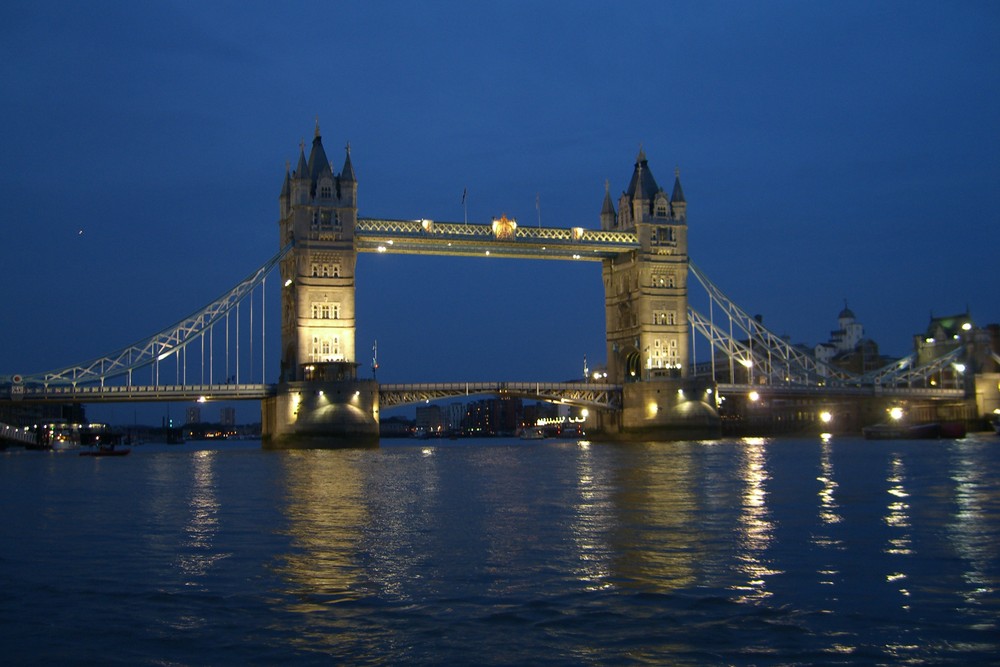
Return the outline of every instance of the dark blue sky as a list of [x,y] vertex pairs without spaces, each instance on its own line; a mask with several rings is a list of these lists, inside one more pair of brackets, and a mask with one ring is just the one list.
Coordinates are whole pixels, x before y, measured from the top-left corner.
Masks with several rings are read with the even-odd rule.
[[[286,160],[294,161],[318,114],[327,152],[338,169],[348,140],[359,182],[359,215],[461,221],[463,188],[468,188],[469,221],[484,222],[502,213],[536,225],[535,194],[539,194],[543,225],[596,227],[607,178],[615,195],[626,187],[640,143],[661,186],[668,188],[678,165],[688,203],[690,255],[727,294],[778,332],[810,345],[827,339],[845,300],[886,354],[903,355],[931,316],[970,310],[977,323],[1000,322],[996,261],[1000,237],[1000,5],[993,2],[707,2],[535,2],[195,3],[6,3],[0,10],[0,112],[4,277],[0,284],[0,374],[41,371],[98,356],[153,333],[216,297],[273,254],[277,247],[277,200]],[[358,267],[358,356],[363,362],[378,337],[383,380],[562,379],[577,374],[585,353],[593,365],[603,361],[603,298],[598,264],[361,255]]]

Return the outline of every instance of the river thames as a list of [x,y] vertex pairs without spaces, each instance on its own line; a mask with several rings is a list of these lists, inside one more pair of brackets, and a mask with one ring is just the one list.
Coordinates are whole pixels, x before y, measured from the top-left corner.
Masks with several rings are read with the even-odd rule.
[[218,665],[227,664],[544,664],[769,665],[832,664],[997,664],[1000,650],[1000,437],[980,433],[962,440],[873,442],[848,438],[759,439],[639,444],[504,440],[386,441],[376,450],[262,451],[259,442],[140,445],[127,457],[93,458],[12,448],[0,454],[0,638],[6,664]]

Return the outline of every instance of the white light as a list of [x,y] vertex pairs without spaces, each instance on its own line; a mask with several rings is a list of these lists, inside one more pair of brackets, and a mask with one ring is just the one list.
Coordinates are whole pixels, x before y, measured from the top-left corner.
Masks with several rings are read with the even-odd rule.
[[382,253],[386,252],[386,249],[384,245],[379,245],[377,248],[377,252]]
[[962,328],[964,331],[968,331],[972,329],[972,325],[970,322],[967,322],[963,323]]
[[585,418],[589,416],[589,410],[585,408],[583,409],[582,409],[580,413],[583,418]]
[[318,396],[322,397],[324,396],[324,392],[323,390],[319,390],[318,392]]
[[956,371],[960,373],[964,373],[966,369],[966,365],[962,363],[956,363],[952,365]]
[[486,256],[489,256],[490,255],[490,251],[488,249],[485,253]]
[[287,287],[291,285],[293,281],[291,278],[290,278],[285,281],[284,286]]
[[753,364],[752,360],[748,359],[740,359],[739,362],[742,365],[746,368],[750,369],[753,365]]
[[204,396],[200,396],[197,400],[198,403],[205,403],[207,400],[208,399]]
[[929,338],[925,338],[925,343],[934,343],[935,341],[936,340],[932,337],[927,337]]
[[898,407],[894,407],[889,409],[889,413],[890,417],[894,420],[900,420],[903,416],[903,412],[902,408]]
[[753,402],[755,402],[759,400],[760,396],[758,392],[756,391],[752,391],[748,394],[748,398]]
[[832,420],[832,414],[828,411],[824,411],[820,413],[820,420],[824,423],[830,423]]

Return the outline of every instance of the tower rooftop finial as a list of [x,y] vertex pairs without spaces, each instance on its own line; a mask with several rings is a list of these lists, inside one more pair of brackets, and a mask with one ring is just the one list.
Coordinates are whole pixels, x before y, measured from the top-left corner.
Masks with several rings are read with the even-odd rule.
[[315,125],[314,138],[318,138],[321,136],[320,133],[319,119],[317,114],[315,118]]

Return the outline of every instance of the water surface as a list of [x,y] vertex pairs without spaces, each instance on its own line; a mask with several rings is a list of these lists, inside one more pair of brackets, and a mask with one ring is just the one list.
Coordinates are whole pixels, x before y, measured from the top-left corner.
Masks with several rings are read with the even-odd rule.
[[385,441],[378,450],[262,451],[258,442],[136,447],[129,457],[103,459],[11,449],[0,455],[0,633],[6,661],[16,664],[535,664],[962,664],[995,662],[1000,654],[1000,438],[984,435],[953,441],[892,441],[790,439],[634,444],[507,440]]

